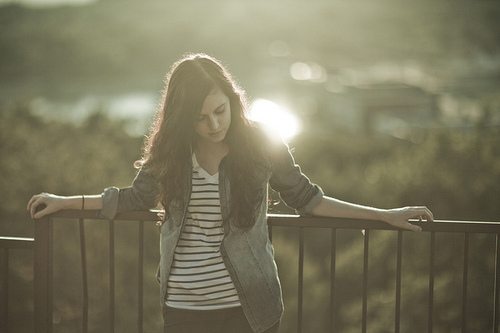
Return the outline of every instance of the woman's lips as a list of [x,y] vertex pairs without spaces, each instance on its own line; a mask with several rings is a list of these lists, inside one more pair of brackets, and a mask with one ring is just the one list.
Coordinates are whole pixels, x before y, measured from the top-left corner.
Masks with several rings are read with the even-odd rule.
[[215,133],[211,133],[210,136],[212,136],[216,137],[222,134],[223,133],[222,129],[221,131]]

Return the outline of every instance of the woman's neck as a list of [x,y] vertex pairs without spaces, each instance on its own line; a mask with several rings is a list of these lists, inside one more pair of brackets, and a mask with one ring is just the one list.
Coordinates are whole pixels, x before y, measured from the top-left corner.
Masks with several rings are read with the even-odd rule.
[[197,154],[199,153],[209,155],[221,155],[225,156],[229,152],[229,148],[226,142],[224,141],[216,143],[209,142],[202,140],[198,140],[195,145],[194,150]]
[[218,172],[218,168],[221,161],[229,152],[229,147],[225,142],[217,143],[218,144],[202,143],[198,142],[194,148],[194,152],[197,160],[200,166],[206,171],[212,175]]

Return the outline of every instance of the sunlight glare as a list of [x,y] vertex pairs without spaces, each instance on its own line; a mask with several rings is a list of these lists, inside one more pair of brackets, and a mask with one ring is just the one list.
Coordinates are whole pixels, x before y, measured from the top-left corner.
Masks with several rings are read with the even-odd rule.
[[257,99],[251,104],[249,118],[254,121],[262,123],[266,125],[272,129],[277,131],[283,139],[290,139],[301,131],[301,124],[299,118],[294,115],[287,109],[269,100],[263,99]]

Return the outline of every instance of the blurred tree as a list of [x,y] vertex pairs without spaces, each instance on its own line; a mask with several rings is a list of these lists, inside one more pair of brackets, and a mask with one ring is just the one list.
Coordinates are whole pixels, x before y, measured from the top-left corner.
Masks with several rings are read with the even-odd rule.
[[[27,202],[33,194],[43,191],[65,195],[84,193],[92,194],[101,192],[103,188],[111,185],[128,186],[136,173],[132,163],[140,157],[142,138],[128,137],[122,122],[111,120],[105,116],[102,110],[95,110],[89,118],[80,126],[62,121],[49,121],[33,113],[32,104],[27,101],[3,107],[0,111],[0,186],[5,190],[0,200],[0,234],[4,236],[16,236],[33,237],[32,222],[26,209]],[[81,290],[75,286],[75,280],[79,281],[79,266],[74,266],[75,258],[79,257],[78,232],[76,225],[62,224],[54,226],[54,242],[55,254],[54,258],[55,297],[54,310],[56,321],[63,330],[75,331],[80,321]],[[29,256],[20,256],[10,273],[10,279],[15,290],[11,291],[11,322],[21,325],[16,332],[32,331],[28,314],[33,312],[30,297],[26,297],[32,282],[32,262]],[[87,236],[90,242],[95,242],[93,249],[100,253],[94,258],[105,258],[107,239],[101,228],[101,232],[90,231]],[[105,279],[93,279],[95,287],[100,291],[94,294],[100,295],[107,287]],[[157,234],[153,233],[154,241],[146,243],[151,254],[157,252]],[[102,318],[107,312],[98,306],[98,321],[101,328],[105,323]],[[154,277],[154,263],[149,265],[151,271],[149,285],[156,289]],[[135,269],[135,262],[129,261],[124,264],[123,271]],[[91,278],[100,272],[108,263],[102,263],[91,273]],[[137,228],[128,228],[128,237],[132,237]],[[125,275],[127,281],[133,281],[135,277]],[[123,246],[131,247],[132,243]],[[66,289],[58,289],[64,285]]]
[[[424,204],[430,207],[438,219],[473,219],[498,220],[499,210],[497,203],[500,179],[500,129],[492,127],[479,126],[462,131],[429,131],[419,144],[388,137],[362,137],[338,130],[333,132],[310,131],[294,139],[291,143],[297,161],[308,176],[323,187],[327,194],[346,200],[382,207],[392,207],[411,204]],[[0,185],[7,191],[0,201],[1,235],[32,236],[32,225],[24,206],[33,192],[48,191],[62,194],[98,193],[108,185],[127,186],[134,176],[133,162],[140,157],[141,139],[128,137],[122,122],[108,119],[102,110],[96,110],[81,126],[59,121],[49,121],[33,114],[30,102],[25,102],[3,107],[0,113]],[[386,331],[393,328],[395,271],[395,232],[372,232],[370,240],[369,306],[368,313],[369,330]],[[437,331],[457,330],[461,321],[460,294],[463,254],[463,238],[456,235],[437,235],[435,326]],[[79,254],[76,226],[63,223],[55,228],[55,262],[54,275],[57,281],[55,311],[58,330],[73,330],[80,325],[81,292],[74,282],[79,280],[75,259]],[[363,235],[358,231],[343,231],[338,233],[337,272],[337,297],[341,305],[336,310],[336,326],[341,332],[359,331],[361,274]],[[428,234],[404,233],[404,251],[402,314],[402,332],[426,327],[428,284]],[[306,233],[306,245],[304,331],[323,331],[328,324],[329,236],[323,232],[311,230]],[[491,322],[494,258],[494,238],[484,235],[472,235],[471,242],[469,280],[474,292],[468,296],[469,326],[476,331],[488,330]],[[107,289],[107,224],[89,221],[86,227],[89,247],[89,277],[91,281],[92,327],[106,327],[107,313],[103,295]],[[274,232],[277,261],[283,283],[287,311],[283,323],[284,331],[292,330],[296,322],[296,235],[294,229]],[[131,224],[115,225],[119,238],[115,249],[120,272],[135,270],[136,227]],[[18,283],[11,295],[23,295],[20,302],[13,305],[12,319],[32,311],[25,291],[29,289],[29,259],[23,259],[21,267],[13,269],[11,278]],[[153,290],[146,310],[151,326],[160,325],[161,320],[153,275],[158,258],[153,257],[147,262],[148,290]],[[127,274],[117,274],[117,298],[125,305],[136,297],[129,291],[136,278]],[[120,330],[124,332],[133,327],[134,309],[124,307],[119,309],[125,319]],[[149,253],[157,253],[157,234],[152,228],[147,244]],[[273,212],[282,209],[279,204]]]
[[[495,127],[478,126],[461,131],[451,130],[429,131],[420,144],[387,137],[364,137],[340,131],[305,133],[293,141],[296,160],[308,176],[323,187],[327,194],[351,201],[386,208],[415,204],[427,205],[434,213],[437,219],[479,220],[498,221],[500,210],[498,204],[500,176],[500,130]],[[445,234],[437,236],[434,329],[445,332],[458,331],[461,326],[461,295],[463,260],[464,236]],[[394,323],[394,296],[396,257],[396,232],[373,232],[370,241],[370,256],[368,325],[370,331],[382,332],[392,330]],[[428,262],[429,235],[404,233],[404,256],[403,287],[401,331],[426,331],[429,260]],[[337,276],[338,282],[336,320],[339,332],[356,332],[360,330],[361,300],[360,292],[363,256],[363,238],[360,233],[338,232]],[[474,291],[468,295],[468,325],[475,331],[491,330],[495,243],[494,235],[471,235],[468,278]],[[306,268],[312,272],[305,277],[307,285],[321,286],[329,272],[328,242],[317,235],[312,238],[307,258],[312,264]],[[323,292],[314,297],[314,303],[327,304],[328,288],[325,284]],[[306,315],[313,318],[319,314],[306,307]],[[328,322],[326,312],[323,322]]]

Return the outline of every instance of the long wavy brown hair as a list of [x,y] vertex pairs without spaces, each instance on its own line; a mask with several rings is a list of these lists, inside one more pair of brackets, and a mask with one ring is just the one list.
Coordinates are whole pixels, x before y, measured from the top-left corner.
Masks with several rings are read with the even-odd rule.
[[191,155],[196,139],[196,122],[206,96],[218,88],[229,98],[231,113],[231,124],[225,139],[229,147],[229,152],[225,159],[231,188],[230,216],[238,227],[248,228],[254,225],[256,211],[264,195],[262,188],[258,187],[259,182],[255,181],[257,170],[263,166],[263,152],[252,123],[246,116],[247,104],[245,93],[236,83],[230,74],[220,62],[206,54],[190,54],[174,64],[166,79],[166,85],[143,150],[143,157],[135,166],[145,168],[159,183],[159,201],[168,213],[168,207],[174,201],[183,199],[184,191],[190,190],[185,187],[185,180],[191,176]]

